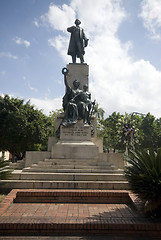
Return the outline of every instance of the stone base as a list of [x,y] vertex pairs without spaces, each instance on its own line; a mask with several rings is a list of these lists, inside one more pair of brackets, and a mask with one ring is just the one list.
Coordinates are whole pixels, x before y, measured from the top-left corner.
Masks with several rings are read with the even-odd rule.
[[94,143],[92,140],[91,135],[91,126],[82,122],[82,120],[80,120],[75,124],[73,125],[68,127],[60,126],[60,138],[57,143],[53,145],[51,152],[51,158],[64,158],[71,159],[69,158],[84,159],[97,158],[99,154],[99,149]]
[[[96,117],[92,116],[91,117],[91,125],[93,126],[94,130],[94,134],[91,136],[89,137],[96,138],[97,138],[97,122]],[[59,128],[64,117],[64,113],[62,113],[58,115],[55,121],[55,130],[59,130],[57,129]],[[71,127],[72,127],[76,128],[77,124],[79,125],[78,126],[84,122],[82,121],[84,120],[79,120],[78,123],[74,124],[73,126],[69,127],[66,127],[67,130],[68,128],[71,129]],[[90,125],[85,125],[83,124],[83,126],[88,126]],[[56,140],[51,140],[54,141]],[[75,131],[74,129],[73,131]],[[80,130],[81,132],[81,129]]]
[[86,84],[88,85],[89,66],[90,65],[85,64],[71,63],[67,65],[67,70],[68,68],[69,72],[67,76],[67,81],[70,87],[71,86],[73,89],[73,82],[74,80],[78,80],[80,83],[80,89],[83,90],[83,85]]
[[69,159],[71,158],[84,159],[97,158],[99,153],[98,150],[98,148],[93,142],[89,141],[62,141],[60,140],[53,146],[51,154],[51,158],[65,158]]

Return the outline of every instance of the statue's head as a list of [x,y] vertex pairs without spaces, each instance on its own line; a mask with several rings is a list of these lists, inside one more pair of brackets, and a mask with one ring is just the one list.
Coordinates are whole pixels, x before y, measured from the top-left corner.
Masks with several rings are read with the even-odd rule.
[[88,86],[89,85],[85,84],[83,86],[84,91],[87,91],[88,90]]
[[78,19],[76,19],[75,22],[76,25],[80,25],[81,23],[82,22]]
[[75,88],[79,88],[80,84],[81,83],[77,80],[74,80],[73,83],[73,85]]

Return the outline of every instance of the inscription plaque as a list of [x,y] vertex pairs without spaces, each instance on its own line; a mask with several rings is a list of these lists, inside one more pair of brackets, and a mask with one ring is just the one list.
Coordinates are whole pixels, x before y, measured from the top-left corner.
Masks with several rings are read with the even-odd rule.
[[77,123],[69,127],[67,127],[61,126],[60,133],[60,139],[63,140],[91,140],[91,129],[89,125],[85,125],[82,123]]

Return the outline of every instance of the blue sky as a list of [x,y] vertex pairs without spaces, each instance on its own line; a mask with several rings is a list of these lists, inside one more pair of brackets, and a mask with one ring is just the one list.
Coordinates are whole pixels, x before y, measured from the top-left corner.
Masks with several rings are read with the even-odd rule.
[[89,89],[92,95],[92,99],[96,99],[99,104],[105,111],[107,116],[115,111],[122,113],[140,112],[145,114],[149,112],[157,117],[161,117],[161,50],[161,0],[88,0],[55,0],[51,1],[47,0],[0,0],[0,28],[1,32],[0,41],[0,95],[5,94],[31,101],[37,108],[42,109],[46,115],[51,111],[61,108],[62,100],[65,90],[61,71],[63,67],[71,61],[71,57],[66,55],[70,36],[66,29],[74,24],[75,18],[79,18],[89,40],[89,45],[86,49],[85,61],[89,66],[90,75],[89,84]]

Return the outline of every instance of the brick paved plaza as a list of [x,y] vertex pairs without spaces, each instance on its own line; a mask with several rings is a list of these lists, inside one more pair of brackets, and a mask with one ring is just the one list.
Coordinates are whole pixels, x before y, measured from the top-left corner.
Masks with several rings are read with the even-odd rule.
[[[125,235],[129,234],[131,238],[138,234],[141,237],[156,237],[150,239],[159,239],[161,236],[161,222],[154,222],[148,219],[142,214],[140,201],[136,197],[136,196],[127,191],[122,191],[94,190],[92,191],[86,190],[25,190],[12,190],[0,205],[0,230],[1,235],[32,235],[49,236],[54,235],[58,236],[65,235],[100,235]],[[23,202],[19,202],[21,198]],[[45,204],[43,199],[46,199]],[[91,201],[94,199],[95,203]]]

